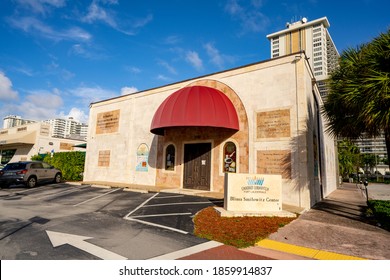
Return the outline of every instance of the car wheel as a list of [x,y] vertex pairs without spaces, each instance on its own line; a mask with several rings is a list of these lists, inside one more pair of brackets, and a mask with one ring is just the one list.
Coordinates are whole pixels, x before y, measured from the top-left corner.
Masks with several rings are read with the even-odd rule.
[[57,173],[54,178],[54,182],[56,183],[60,183],[62,178],[61,174],[59,173]]
[[35,187],[37,183],[37,179],[34,177],[29,177],[26,183],[27,187],[31,188]]

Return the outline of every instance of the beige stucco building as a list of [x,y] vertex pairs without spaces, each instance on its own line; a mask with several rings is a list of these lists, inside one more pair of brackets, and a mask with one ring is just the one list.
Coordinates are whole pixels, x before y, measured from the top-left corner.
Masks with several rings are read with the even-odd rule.
[[30,160],[32,156],[40,154],[49,154],[57,152],[65,152],[81,150],[85,150],[73,146],[85,143],[85,141],[51,137],[50,134],[50,125],[42,122],[35,122],[0,130],[0,163],[5,164],[11,162]]
[[300,52],[225,71],[91,104],[90,111],[88,141],[84,181],[121,186],[141,185],[175,189],[224,193],[224,172],[260,174],[281,174],[283,182],[282,189],[283,204],[309,208],[323,197],[336,189],[336,159],[334,139],[324,132],[324,121],[320,113],[322,102],[311,68],[303,52]]

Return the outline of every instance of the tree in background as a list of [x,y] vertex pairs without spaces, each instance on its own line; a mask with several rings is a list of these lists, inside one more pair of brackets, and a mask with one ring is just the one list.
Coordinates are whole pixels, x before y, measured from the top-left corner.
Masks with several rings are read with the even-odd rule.
[[386,33],[382,33],[369,43],[360,46],[356,48],[350,48],[346,50],[341,54],[338,68],[333,72],[329,81],[330,91],[324,103],[323,112],[329,122],[328,130],[336,136],[351,139],[355,139],[361,137],[365,132],[368,137],[376,137],[384,132],[387,151],[387,157],[390,158],[390,28]]
[[371,172],[376,165],[378,160],[377,157],[377,155],[373,154],[361,154],[361,162],[364,167],[365,172],[366,171],[370,171]]
[[339,171],[343,178],[347,178],[350,174],[354,173],[358,174],[359,168],[360,170],[361,161],[360,152],[359,148],[350,141],[348,140],[343,140],[338,142],[338,148]]

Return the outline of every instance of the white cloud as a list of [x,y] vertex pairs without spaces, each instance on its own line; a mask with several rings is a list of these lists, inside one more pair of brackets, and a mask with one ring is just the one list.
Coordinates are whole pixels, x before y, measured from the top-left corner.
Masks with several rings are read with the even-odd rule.
[[210,43],[208,43],[204,45],[205,49],[210,58],[212,63],[218,67],[221,68],[223,68],[224,64],[224,60],[218,49],[217,49]]
[[135,35],[138,29],[143,27],[153,20],[153,15],[149,14],[142,18],[140,18],[130,21],[121,19],[117,15],[117,13],[113,12],[108,8],[99,4],[106,4],[110,5],[117,4],[117,1],[102,1],[94,0],[89,6],[86,15],[81,18],[81,21],[86,22],[91,24],[97,22],[103,22],[117,31],[123,33],[127,35]]
[[134,21],[136,22],[133,23],[133,27],[138,29],[139,28],[143,27],[153,20],[153,15],[151,14],[148,15],[143,18],[140,18]]
[[59,116],[58,117],[62,118],[67,119],[71,117],[72,118],[76,121],[83,123],[88,123],[88,120],[89,116],[84,111],[79,108],[76,108],[74,107],[70,109],[69,113],[65,114],[64,112],[60,112]]
[[181,37],[180,37],[176,35],[172,35],[167,37],[162,41],[166,44],[170,45],[174,45],[180,42],[181,42]]
[[78,27],[73,27],[63,30],[56,30],[52,28],[52,27],[33,17],[24,17],[18,18],[14,17],[8,19],[9,24],[14,27],[22,30],[27,33],[33,34],[37,36],[41,36],[55,41],[67,40],[80,41],[88,41],[92,39],[92,35],[86,31]]
[[139,68],[134,66],[125,66],[125,68],[124,66],[125,70],[133,74],[138,74],[142,72],[143,71]]
[[124,87],[122,88],[121,89],[121,95],[126,95],[135,93],[139,91],[136,87]]
[[105,54],[100,50],[96,48],[96,45],[91,46],[91,44],[83,44],[79,43],[81,44],[74,44],[70,49],[68,53],[70,55],[74,55],[78,56],[92,60],[98,60],[107,58],[107,55]]
[[73,97],[73,98],[77,99],[77,103],[82,104],[85,106],[89,106],[92,103],[119,96],[120,95],[116,92],[96,86],[97,87],[80,87],[68,91]]
[[164,75],[160,74],[157,76],[157,80],[161,80],[162,81],[167,82],[171,80],[170,78]]
[[203,70],[203,63],[199,56],[197,52],[193,51],[188,51],[186,54],[186,61],[190,63],[195,69],[199,71]]
[[11,80],[2,72],[0,72],[0,100],[10,101],[11,100],[16,100],[18,97],[18,92],[16,91],[12,88],[13,86]]
[[20,7],[30,11],[44,15],[48,13],[53,7],[56,8],[60,8],[65,6],[66,4],[66,0],[16,0]]
[[32,91],[24,98],[33,106],[38,107],[46,109],[56,109],[62,106],[64,102],[63,102],[62,98],[58,95],[59,91],[56,89],[54,89],[53,92],[43,91]]
[[159,59],[158,64],[162,66],[166,69],[172,74],[175,74],[176,76],[177,72],[176,69],[167,62],[162,60],[160,60]]
[[95,2],[92,2],[90,6],[88,8],[88,12],[87,14],[82,20],[88,23],[92,23],[96,21],[102,21],[109,25],[110,26],[116,28],[117,24],[113,16],[105,9],[100,6]]
[[250,2],[250,5],[246,6],[240,5],[238,0],[229,0],[225,6],[225,11],[231,15],[235,19],[239,21],[241,26],[241,33],[254,32],[260,32],[266,30],[270,22],[269,18],[258,10],[262,7],[262,0],[254,0]]
[[222,69],[224,68],[226,63],[234,63],[235,59],[233,56],[228,56],[230,55],[222,54],[212,43],[208,43],[204,45],[204,47],[210,59],[211,63],[218,67],[218,68]]

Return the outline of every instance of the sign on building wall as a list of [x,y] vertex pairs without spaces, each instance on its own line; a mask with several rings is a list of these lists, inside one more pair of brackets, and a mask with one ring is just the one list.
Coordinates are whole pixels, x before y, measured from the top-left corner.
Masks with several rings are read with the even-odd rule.
[[42,124],[40,128],[40,135],[45,136],[49,136],[50,129],[50,125],[44,125]]
[[98,160],[98,166],[101,167],[108,167],[110,164],[110,150],[101,150],[103,151],[99,151]]
[[120,110],[119,109],[117,110],[100,113],[97,114],[96,133],[97,134],[99,134],[114,133],[118,131],[119,125]]
[[281,175],[253,174],[225,173],[225,193],[224,206],[225,210],[235,212],[248,212],[255,213],[271,211],[282,211],[282,180]]
[[291,134],[290,129],[290,109],[285,109],[281,110],[275,110],[271,111],[257,112],[256,125],[257,123],[257,139],[266,138],[290,137]]
[[270,174],[281,175],[283,179],[291,179],[291,150],[261,150],[257,152],[257,172],[264,174]]
[[148,146],[144,143],[140,144],[137,150],[137,158],[136,171],[145,172],[149,171],[148,170],[148,166],[149,150]]
[[60,150],[67,150],[69,151],[74,150],[73,144],[71,143],[60,142]]

